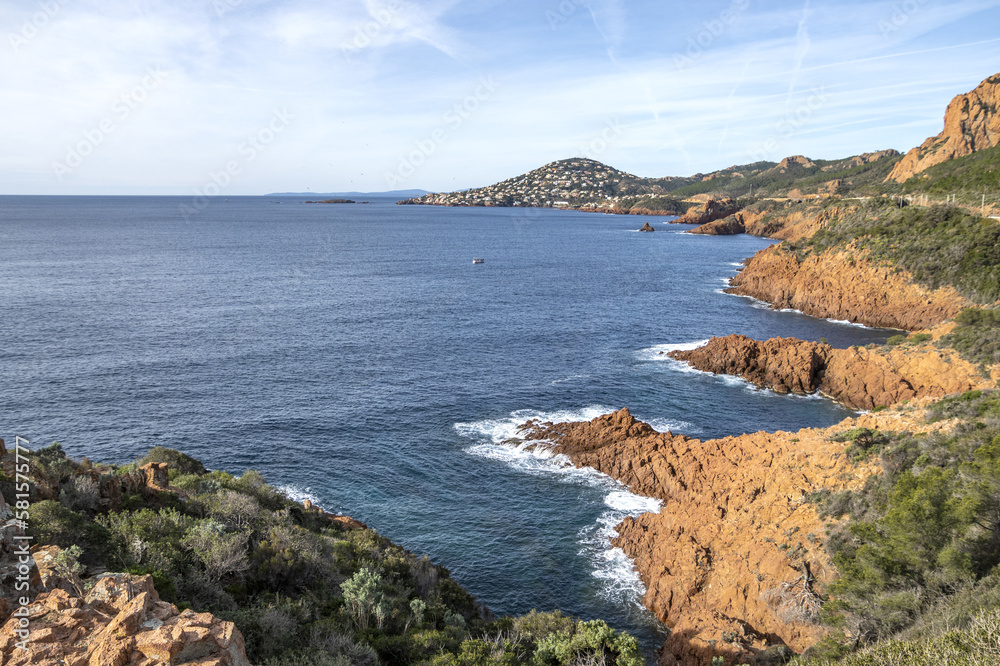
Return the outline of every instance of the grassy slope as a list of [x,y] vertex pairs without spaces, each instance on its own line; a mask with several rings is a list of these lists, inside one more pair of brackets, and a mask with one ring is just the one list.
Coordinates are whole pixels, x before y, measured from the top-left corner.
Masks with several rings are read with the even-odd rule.
[[[30,524],[37,543],[59,545],[82,563],[110,570],[152,574],[159,594],[166,600],[233,621],[244,635],[250,661],[265,666],[324,666],[432,664],[436,666],[508,664],[566,665],[588,659],[621,666],[642,666],[635,639],[612,630],[602,621],[580,622],[554,612],[495,619],[441,568],[410,553],[368,529],[344,531],[334,522],[292,501],[253,471],[236,478],[224,472],[207,472],[199,462],[172,450],[155,448],[143,462],[170,462],[171,483],[188,496],[146,489],[124,496],[121,511],[101,511],[99,483],[118,482],[137,466],[116,467],[69,460],[57,444],[31,454],[31,467],[35,482]],[[12,470],[0,471],[0,492],[12,497]]]

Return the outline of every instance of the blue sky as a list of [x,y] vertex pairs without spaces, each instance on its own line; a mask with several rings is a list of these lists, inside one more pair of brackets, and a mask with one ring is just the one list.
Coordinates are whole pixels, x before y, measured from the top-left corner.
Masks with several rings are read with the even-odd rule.
[[0,23],[7,29],[0,50],[4,150],[0,154],[0,194],[259,194],[277,191],[374,191],[410,188],[444,191],[490,184],[558,159],[584,155],[641,176],[689,175],[762,159],[778,160],[792,154],[831,159],[884,148],[908,149],[940,131],[946,103],[1000,69],[1000,0],[835,2],[564,0],[329,0],[317,3],[300,0],[7,0],[0,8]]

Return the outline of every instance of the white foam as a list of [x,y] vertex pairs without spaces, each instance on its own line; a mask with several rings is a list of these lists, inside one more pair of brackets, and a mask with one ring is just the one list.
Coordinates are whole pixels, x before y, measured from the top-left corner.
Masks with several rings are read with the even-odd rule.
[[282,492],[290,499],[300,504],[307,499],[315,505],[320,505],[318,497],[312,492],[311,488],[303,488],[291,485],[277,487]]
[[826,321],[836,324],[849,326],[861,328],[871,328],[863,324],[846,320],[839,320],[827,318]]
[[700,428],[689,422],[685,421],[663,418],[651,418],[649,419],[639,418],[649,424],[652,428],[658,432],[663,433],[668,431],[674,433],[681,432],[688,434],[699,432]]
[[645,589],[632,563],[622,550],[611,546],[611,539],[617,535],[614,528],[627,517],[660,510],[661,501],[632,494],[619,482],[589,467],[576,468],[567,456],[554,453],[550,441],[526,441],[520,438],[520,426],[530,419],[559,423],[591,420],[612,410],[597,404],[578,410],[544,412],[533,410],[518,410],[503,418],[455,424],[456,432],[477,442],[465,450],[469,454],[503,462],[524,473],[555,478],[562,482],[585,485],[605,490],[604,504],[606,508],[596,523],[579,531],[580,554],[586,556],[591,563],[592,574],[600,583],[600,595],[606,599],[640,608]]
[[[741,298],[748,299],[752,308],[765,309],[781,313],[792,313],[807,317],[813,318],[812,316],[805,313],[800,310],[792,308],[787,308],[775,309],[768,303],[751,296],[740,294],[733,294],[722,291],[716,293],[723,293]],[[868,329],[873,328],[863,324],[846,320],[839,320],[826,317],[825,321],[835,324]]]
[[581,547],[580,554],[588,558],[592,567],[592,576],[600,582],[601,595],[607,600],[624,605],[632,604],[641,608],[641,600],[646,590],[633,563],[621,549],[610,545],[611,541],[617,534],[615,527],[627,517],[635,517],[647,512],[658,512],[662,503],[655,499],[638,496],[621,490],[609,493],[605,498],[605,503],[609,508],[599,518],[597,523],[580,531],[578,536]]
[[556,385],[573,381],[580,379],[586,379],[590,377],[589,375],[584,375],[576,374],[578,375],[573,375],[560,379],[550,382],[550,385]]
[[[795,394],[782,394],[769,389],[761,388],[736,375],[718,374],[698,369],[690,365],[686,362],[671,358],[668,353],[676,350],[689,351],[708,344],[709,340],[688,343],[659,345],[637,351],[637,355],[640,360],[652,361],[662,363],[671,370],[676,372],[709,376],[726,385],[741,388],[748,392],[777,397],[788,397],[802,399],[826,399],[817,393],[807,395]],[[678,422],[677,430],[696,432],[697,428],[685,422]],[[673,431],[669,421],[664,424],[666,429]],[[661,428],[654,425],[654,428],[662,432]]]

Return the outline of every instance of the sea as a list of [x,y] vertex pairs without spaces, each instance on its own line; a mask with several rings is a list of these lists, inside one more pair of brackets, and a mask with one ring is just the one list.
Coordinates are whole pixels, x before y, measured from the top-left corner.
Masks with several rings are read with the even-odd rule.
[[[666,220],[543,209],[400,206],[378,197],[365,204],[305,204],[305,197],[32,197],[0,196],[0,438],[25,437],[33,449],[59,441],[71,456],[116,463],[132,461],[156,445],[179,449],[234,475],[253,468],[295,497],[356,518],[413,552],[428,555],[497,615],[556,609],[583,619],[602,618],[637,637],[650,658],[666,631],[641,604],[643,587],[629,560],[609,543],[618,521],[645,511],[672,510],[631,493],[612,479],[516,443],[517,427],[531,418],[558,421],[589,419],[625,406],[656,428],[701,438],[831,425],[852,413],[824,398],[782,396],[733,378],[700,373],[667,358],[665,352],[736,332],[760,339],[784,335],[845,346],[882,342],[894,332],[814,318],[722,292],[745,259],[774,241],[748,236],[694,236]],[[648,219],[656,232],[636,231]]]

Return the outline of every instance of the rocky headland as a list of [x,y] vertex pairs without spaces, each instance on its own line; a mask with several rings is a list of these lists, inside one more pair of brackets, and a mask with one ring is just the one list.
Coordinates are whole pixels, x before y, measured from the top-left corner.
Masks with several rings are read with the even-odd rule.
[[779,245],[761,251],[746,261],[744,267],[731,281],[727,293],[754,298],[768,303],[776,309],[795,309],[812,316],[864,324],[872,327],[891,328],[914,331],[928,328],[952,318],[971,303],[952,287],[944,286],[933,290],[919,284],[906,271],[894,266],[869,262],[865,252],[836,248],[820,254],[813,254],[802,259]]
[[826,586],[837,575],[825,549],[826,521],[807,497],[818,490],[840,491],[861,486],[876,466],[855,463],[844,452],[848,445],[831,438],[856,426],[889,431],[923,427],[920,410],[895,410],[864,415],[828,429],[806,429],[798,432],[757,433],[706,441],[655,430],[624,410],[581,423],[527,423],[523,436],[568,456],[574,465],[591,467],[623,482],[632,492],[662,500],[663,509],[621,522],[614,543],[631,557],[647,589],[643,602],[672,630],[659,659],[662,666],[703,666],[722,656],[727,664],[779,663],[793,651],[802,652],[827,632],[815,621]]
[[852,347],[848,349],[836,349],[827,344],[788,338],[775,338],[760,342],[736,333],[727,337],[713,338],[705,345],[694,350],[670,352],[669,356],[706,372],[739,376],[758,387],[785,393],[806,395],[818,392],[854,409],[869,410],[922,398],[938,398],[971,390],[992,387],[994,383],[980,373],[979,368],[960,357],[953,349],[940,349],[929,343],[901,345],[889,348]]

